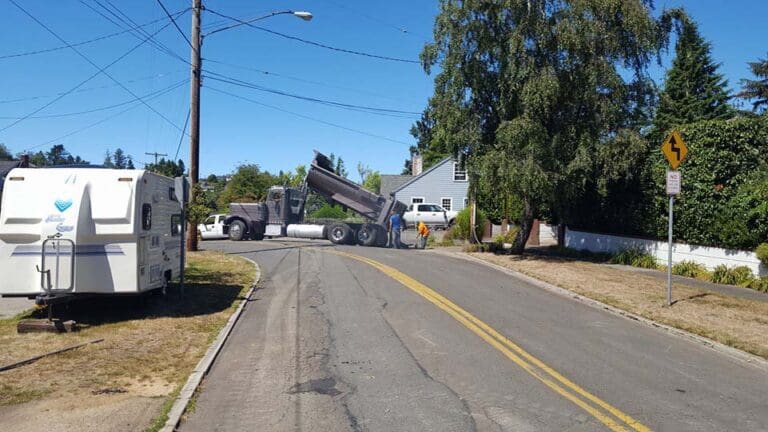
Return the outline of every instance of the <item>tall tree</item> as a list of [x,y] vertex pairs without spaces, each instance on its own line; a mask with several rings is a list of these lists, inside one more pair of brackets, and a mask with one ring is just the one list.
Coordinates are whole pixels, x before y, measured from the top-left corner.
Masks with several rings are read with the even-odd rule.
[[435,79],[435,90],[428,107],[434,120],[429,147],[452,152],[467,166],[470,177],[470,194],[483,185],[506,191],[521,201],[522,213],[514,250],[521,253],[529,235],[533,219],[548,207],[559,221],[567,221],[571,205],[582,193],[593,171],[593,155],[599,146],[633,123],[633,112],[647,104],[648,79],[647,66],[665,44],[672,20],[671,13],[664,13],[657,21],[652,14],[649,0],[442,0],[434,29],[434,43],[426,45],[421,57],[428,74],[438,64],[440,70]]
[[179,159],[177,163],[171,160],[166,160],[165,158],[161,158],[156,164],[152,163],[145,166],[145,169],[156,173],[162,175],[169,177],[178,177],[183,175],[185,170],[185,166],[183,160]]
[[742,90],[738,97],[752,100],[753,110],[759,112],[768,112],[768,58],[764,59],[758,59],[758,61],[749,63],[751,71],[756,78],[755,80],[745,79],[741,79]]
[[74,165],[86,165],[90,163],[79,156],[72,156],[61,143],[56,145],[52,146],[50,150],[46,152],[40,151],[31,155],[30,156],[30,163],[36,166]]
[[689,17],[685,16],[679,22],[679,34],[675,49],[675,57],[671,67],[667,72],[663,90],[660,96],[658,108],[654,120],[654,130],[652,141],[659,141],[668,130],[677,126],[701,120],[726,119],[733,116],[735,110],[728,103],[730,97],[727,87],[727,80],[718,72],[719,64],[715,63],[711,56],[711,44],[700,36],[696,23]]
[[112,154],[108,149],[105,154],[105,158],[103,163],[103,167],[108,168],[115,168],[114,162],[113,161]]

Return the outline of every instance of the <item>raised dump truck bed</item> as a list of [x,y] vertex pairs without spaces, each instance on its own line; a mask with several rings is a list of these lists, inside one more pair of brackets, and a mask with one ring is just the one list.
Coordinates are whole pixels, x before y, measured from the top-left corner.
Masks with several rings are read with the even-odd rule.
[[[225,221],[225,229],[231,240],[261,239],[265,236],[274,237],[287,236],[301,238],[326,238],[337,244],[358,244],[368,246],[384,246],[387,240],[386,225],[390,213],[404,213],[406,205],[398,201],[393,196],[388,197],[376,194],[349,180],[334,173],[331,162],[325,155],[315,151],[315,156],[310,166],[303,185],[297,188],[278,186],[271,187],[264,203],[230,203],[230,215]],[[368,222],[360,224],[352,224],[341,222],[318,223],[308,224],[304,223],[304,208],[308,191],[316,192],[331,204],[338,204],[350,209],[362,216]]]

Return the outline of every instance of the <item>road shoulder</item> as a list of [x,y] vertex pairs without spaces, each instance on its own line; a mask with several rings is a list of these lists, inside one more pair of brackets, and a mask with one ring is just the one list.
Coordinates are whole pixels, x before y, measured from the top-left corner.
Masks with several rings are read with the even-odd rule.
[[[697,332],[689,331],[685,322],[672,320],[662,315],[660,320],[659,312],[644,310],[632,310],[631,305],[618,301],[612,297],[598,294],[582,288],[577,289],[567,286],[556,285],[545,280],[540,273],[527,274],[499,263],[500,260],[490,260],[488,254],[472,254],[434,249],[429,252],[474,262],[507,274],[537,287],[599,309],[605,310],[615,315],[636,321],[676,336],[693,341],[708,348],[756,367],[764,371],[768,371],[768,360],[761,356],[728,345],[716,339],[728,338],[728,334],[710,331],[706,328],[694,328]],[[761,302],[749,302],[745,300],[733,299],[730,304],[746,302],[760,306]],[[658,309],[666,312],[670,311],[659,302]],[[688,301],[697,302],[696,292],[691,297]],[[500,259],[509,258],[506,256],[492,256]],[[552,268],[553,273],[558,269]],[[659,298],[663,297],[660,291]],[[716,338],[706,337],[710,335]],[[767,320],[764,325],[768,326]],[[731,339],[730,343],[736,342]]]

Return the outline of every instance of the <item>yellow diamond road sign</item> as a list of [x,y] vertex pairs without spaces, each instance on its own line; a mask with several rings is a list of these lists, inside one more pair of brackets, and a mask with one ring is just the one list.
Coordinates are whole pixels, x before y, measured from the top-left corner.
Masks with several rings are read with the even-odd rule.
[[681,162],[684,160],[688,153],[688,148],[677,131],[673,130],[669,137],[663,142],[661,149],[668,161],[672,169],[677,169]]

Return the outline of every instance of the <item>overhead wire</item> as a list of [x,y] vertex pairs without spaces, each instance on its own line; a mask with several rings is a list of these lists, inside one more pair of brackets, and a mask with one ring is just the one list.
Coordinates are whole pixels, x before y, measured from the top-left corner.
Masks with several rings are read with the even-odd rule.
[[373,96],[380,98],[396,101],[401,101],[402,99],[379,93],[360,89],[321,82],[279,73],[269,71],[252,67],[235,64],[208,58],[206,58],[204,62],[223,65],[231,68],[260,73],[266,76],[281,78],[298,82],[336,89]]
[[[100,68],[94,73],[70,89],[62,93],[58,96],[40,107],[32,111],[26,115],[5,126],[0,128],[0,132],[4,131],[20,123],[30,117],[45,109],[77,90],[97,76],[101,74],[107,69],[114,65],[129,55],[137,49],[146,43],[149,38],[149,36],[105,66]],[[170,23],[168,23],[155,31],[150,37],[162,31],[170,25]],[[26,10],[22,8],[13,0],[8,0],[22,10],[26,12]],[[42,24],[31,15],[31,14],[26,13],[40,24]],[[120,82],[115,82],[120,86],[124,87]]]
[[215,88],[216,87],[207,86],[206,88],[215,92],[239,99],[258,105],[295,116],[301,118],[329,126],[367,136],[386,141],[409,146],[413,144],[364,131],[344,126],[309,116],[291,111],[258,101],[239,95]]
[[339,8],[345,9],[364,18],[395,30],[403,34],[411,36],[416,37],[421,40],[426,41],[430,38],[426,38],[422,35],[413,32],[404,27],[399,26],[388,22],[373,16],[352,8],[342,3],[332,0],[325,0],[326,2],[331,4]]
[[[160,18],[140,25],[87,40],[74,43],[71,43],[72,46],[81,46],[108,39],[130,32],[139,28],[143,28],[167,19],[165,18]],[[40,54],[57,51],[70,48],[66,45],[63,45],[55,47],[10,54],[0,55],[0,59],[4,59],[35,55]],[[174,14],[177,18],[190,9],[185,9]]]
[[355,111],[364,112],[375,114],[403,117],[403,114],[411,116],[420,116],[420,112],[368,106],[344,103],[335,101],[304,96],[262,86],[252,83],[234,78],[208,70],[203,70],[209,80],[223,82],[229,84],[287,97],[344,109],[350,109]]
[[[98,112],[116,108],[122,106],[138,101],[134,98],[118,103],[82,111],[36,116],[27,117],[30,119],[36,119],[57,118],[70,117]],[[152,92],[142,96],[141,97],[145,99],[152,96],[157,93],[162,92],[170,88],[174,88],[189,79],[186,79],[163,88]],[[16,117],[0,116],[0,119],[19,119],[22,117]]]
[[168,10],[162,2],[162,0],[157,0],[157,2],[163,10],[168,18],[169,18],[177,30],[191,48],[195,49],[192,44],[188,37],[186,35],[181,29],[178,25],[175,20],[171,15]]
[[[142,105],[137,99],[133,105],[127,108],[93,123],[52,139],[24,149],[23,152],[27,152],[35,149],[69,137],[104,123]],[[190,80],[187,79],[159,93],[156,93],[146,100],[154,100],[182,86]]]
[[[40,99],[50,97],[58,96],[64,93],[57,93],[55,94],[41,95],[12,99],[0,100],[0,104],[7,104],[20,102]],[[154,75],[142,77],[130,80],[122,81],[125,84],[166,77],[171,74],[170,72]],[[74,93],[83,93],[118,86],[113,83],[111,84],[84,88],[76,90]]]
[[175,155],[173,160],[175,161],[178,159],[178,155],[184,138],[189,121],[191,112],[192,111],[188,109],[188,111],[184,125],[184,127],[181,135],[180,136]]
[[339,52],[383,60],[405,63],[416,64],[421,64],[421,61],[381,55],[331,46],[323,43],[316,42],[290,35],[275,31],[264,27],[258,26],[246,21],[220,13],[207,7],[206,11],[214,14],[234,21],[252,28],[278,36],[291,40],[334,51]]

